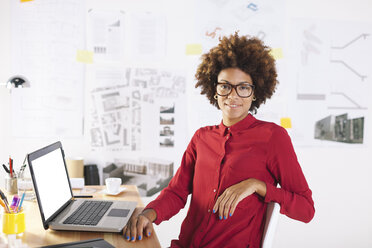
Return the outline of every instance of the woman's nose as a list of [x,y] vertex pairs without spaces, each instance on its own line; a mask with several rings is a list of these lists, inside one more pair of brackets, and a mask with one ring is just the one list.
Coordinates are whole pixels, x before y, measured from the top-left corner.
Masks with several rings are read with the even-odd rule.
[[230,98],[238,97],[238,95],[236,91],[236,88],[233,88],[228,96]]

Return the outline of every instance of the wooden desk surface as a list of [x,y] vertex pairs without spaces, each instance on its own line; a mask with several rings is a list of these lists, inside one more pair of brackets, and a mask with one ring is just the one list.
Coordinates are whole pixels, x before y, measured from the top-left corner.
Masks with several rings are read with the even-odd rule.
[[[145,237],[143,240],[134,242],[129,242],[124,239],[122,234],[114,233],[90,232],[63,231],[45,230],[42,225],[39,209],[36,201],[31,202],[29,201],[24,201],[24,206],[26,217],[26,231],[19,238],[30,247],[40,247],[40,246],[56,244],[96,238],[102,238],[111,244],[116,247],[151,248],[159,248],[160,244],[156,235],[154,232],[149,239]],[[123,185],[126,189],[125,191],[116,196],[110,196],[98,193],[106,186],[85,186],[88,188],[93,188],[98,190],[93,194],[95,199],[120,200],[137,201],[138,204],[134,214],[138,213],[144,207],[140,197],[136,186],[132,185]]]

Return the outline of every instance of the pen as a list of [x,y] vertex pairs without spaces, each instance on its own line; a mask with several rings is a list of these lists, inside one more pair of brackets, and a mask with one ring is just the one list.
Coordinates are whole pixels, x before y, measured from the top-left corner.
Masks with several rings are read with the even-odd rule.
[[15,175],[14,166],[13,159],[11,159],[12,167],[12,171],[13,175],[17,176]]
[[23,192],[19,205],[17,208],[17,213],[20,211],[22,206],[25,195],[25,192]]
[[7,168],[5,164],[2,164],[3,167],[6,172],[6,173],[10,173],[9,169]]
[[11,212],[9,208],[7,199],[4,193],[0,190],[0,196],[3,201],[5,205],[6,210],[9,214]]
[[12,161],[10,155],[9,157],[9,165],[10,175],[11,179],[13,176],[12,169],[13,171],[12,165]]
[[23,174],[25,169],[27,165],[28,164],[23,164],[18,173],[18,177],[21,178],[23,177]]
[[74,198],[93,198],[93,196],[91,195],[78,195],[74,196]]

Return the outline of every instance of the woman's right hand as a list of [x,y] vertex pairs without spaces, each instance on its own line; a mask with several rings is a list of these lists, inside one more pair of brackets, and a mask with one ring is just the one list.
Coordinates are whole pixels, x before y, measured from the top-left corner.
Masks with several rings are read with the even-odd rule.
[[137,240],[141,240],[145,236],[150,237],[153,232],[152,222],[156,219],[157,215],[154,209],[147,209],[143,211],[143,212],[136,216],[132,216],[125,227],[124,226],[123,233],[124,237],[127,241],[131,241],[134,242]]

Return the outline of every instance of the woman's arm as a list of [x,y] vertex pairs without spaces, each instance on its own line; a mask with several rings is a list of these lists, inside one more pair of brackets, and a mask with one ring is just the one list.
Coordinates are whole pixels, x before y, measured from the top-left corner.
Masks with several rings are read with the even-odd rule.
[[226,219],[234,214],[235,209],[239,202],[251,194],[256,193],[264,198],[266,194],[266,185],[264,182],[254,178],[251,178],[231,186],[224,191],[218,198],[213,208],[213,213],[219,212],[219,218],[222,219],[222,218]]
[[298,161],[291,141],[285,129],[277,126],[273,131],[270,141],[270,146],[267,163],[268,168],[279,184],[280,184],[281,188],[277,188],[276,185],[271,184],[267,184],[267,190],[265,198],[265,202],[273,201],[279,203],[281,207],[280,212],[291,218],[308,223],[313,217],[315,212],[314,203],[312,198],[312,194]]
[[196,156],[196,152],[195,143],[198,136],[198,131],[197,131],[190,142],[183,156],[180,167],[168,185],[155,200],[149,203],[141,214],[131,219],[124,228],[123,231],[124,237],[129,241],[141,240],[144,235],[149,236],[152,230],[151,225],[152,221],[159,225],[163,220],[167,220],[177,213],[185,206],[188,196],[192,190],[192,186]]

